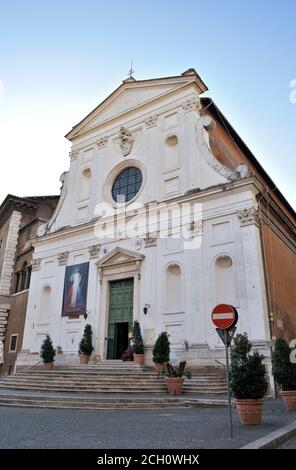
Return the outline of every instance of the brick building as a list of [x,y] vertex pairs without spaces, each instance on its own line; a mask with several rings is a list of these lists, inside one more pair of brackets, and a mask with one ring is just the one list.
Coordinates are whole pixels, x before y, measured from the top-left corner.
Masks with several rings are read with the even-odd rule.
[[17,353],[21,348],[31,274],[33,246],[32,241],[35,237],[39,225],[49,220],[58,202],[58,196],[51,196],[29,197],[24,198],[8,195],[0,206],[0,370],[2,375],[12,372]]

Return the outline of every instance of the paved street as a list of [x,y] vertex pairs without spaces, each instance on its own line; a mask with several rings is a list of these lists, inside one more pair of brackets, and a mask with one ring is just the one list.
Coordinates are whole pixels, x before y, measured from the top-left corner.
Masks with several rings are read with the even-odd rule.
[[235,439],[231,442],[228,438],[227,421],[227,408],[197,408],[146,410],[127,410],[105,411],[37,409],[9,407],[0,407],[0,448],[148,448],[198,448],[238,448],[293,421],[296,421],[296,412],[286,412],[280,401],[265,402],[263,421],[263,425],[254,427],[242,426],[239,422],[236,410],[233,410]]

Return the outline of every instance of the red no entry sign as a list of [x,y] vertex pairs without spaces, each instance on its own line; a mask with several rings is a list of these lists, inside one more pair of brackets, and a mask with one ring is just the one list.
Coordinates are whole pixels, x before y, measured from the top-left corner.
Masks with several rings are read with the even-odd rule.
[[230,305],[226,304],[219,304],[213,309],[212,314],[212,320],[215,326],[220,329],[228,329],[232,327],[237,321],[237,312],[235,308]]

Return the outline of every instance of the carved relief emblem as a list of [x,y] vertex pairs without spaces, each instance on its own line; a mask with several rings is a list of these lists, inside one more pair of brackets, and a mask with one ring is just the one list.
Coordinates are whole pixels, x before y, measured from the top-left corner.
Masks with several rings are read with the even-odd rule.
[[131,152],[134,141],[134,139],[132,135],[128,130],[121,126],[119,135],[120,143],[120,147],[123,155],[126,156]]

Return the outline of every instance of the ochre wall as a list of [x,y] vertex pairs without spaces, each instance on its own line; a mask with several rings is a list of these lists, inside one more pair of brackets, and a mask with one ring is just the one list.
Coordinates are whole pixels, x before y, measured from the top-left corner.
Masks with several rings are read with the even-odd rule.
[[[290,222],[290,228],[287,227],[284,221],[278,222],[273,221],[281,232],[285,242],[272,230],[264,223],[262,223],[262,236],[263,252],[265,252],[266,277],[268,286],[269,296],[270,312],[274,314],[273,331],[274,336],[284,336],[288,341],[296,337],[296,237],[295,229],[296,223],[294,216],[290,213],[277,196],[273,193],[273,188],[268,188],[268,196],[275,204],[278,209],[279,213],[288,218]],[[265,192],[267,183],[258,171],[239,150],[225,129],[216,120],[216,126],[210,133],[210,142],[211,148],[216,157],[221,163],[234,170],[239,163],[246,163],[250,168],[252,172],[264,186]],[[288,240],[294,246],[294,251],[287,245]],[[268,220],[268,211],[264,210]],[[274,224],[270,225],[274,228]]]
[[[4,356],[5,360],[1,370],[1,374],[7,374],[9,370],[9,366],[12,365],[13,366],[16,359],[17,354],[21,349],[22,344],[26,311],[29,291],[27,290],[20,293],[11,296],[11,309],[9,313],[8,322],[6,333],[4,349]],[[17,351],[14,353],[10,353],[9,350],[11,335],[18,334]]]
[[269,293],[270,309],[274,316],[274,335],[284,337],[289,341],[296,337],[296,287],[295,283],[296,277],[296,255],[266,224],[262,228],[263,242],[266,262],[268,287]]

